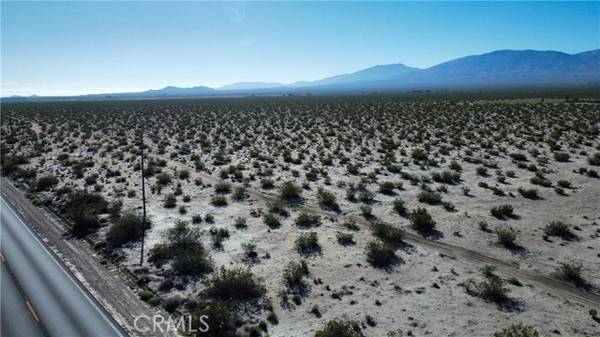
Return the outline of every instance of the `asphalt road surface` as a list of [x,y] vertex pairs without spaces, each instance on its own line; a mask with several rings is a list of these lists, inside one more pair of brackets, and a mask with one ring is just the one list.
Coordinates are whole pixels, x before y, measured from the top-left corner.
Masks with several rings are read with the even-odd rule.
[[40,239],[21,219],[14,207],[1,198],[0,211],[0,244],[2,276],[2,303],[1,336],[6,337],[35,337],[39,336],[60,337],[123,337],[128,336],[123,330]]

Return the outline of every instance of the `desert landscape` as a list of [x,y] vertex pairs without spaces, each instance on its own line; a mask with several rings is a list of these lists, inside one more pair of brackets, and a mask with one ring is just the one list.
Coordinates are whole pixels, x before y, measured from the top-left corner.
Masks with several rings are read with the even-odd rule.
[[[2,174],[22,185],[32,203],[61,215],[69,224],[69,240],[89,240],[99,254],[129,271],[138,281],[131,285],[141,299],[172,314],[208,315],[210,328],[206,336],[537,336],[595,336],[599,335],[600,261],[600,108],[597,101],[556,99],[483,99],[358,95],[311,97],[264,97],[2,104]],[[143,140],[147,221],[143,226],[141,149]],[[145,232],[143,266],[140,262],[141,234]]]

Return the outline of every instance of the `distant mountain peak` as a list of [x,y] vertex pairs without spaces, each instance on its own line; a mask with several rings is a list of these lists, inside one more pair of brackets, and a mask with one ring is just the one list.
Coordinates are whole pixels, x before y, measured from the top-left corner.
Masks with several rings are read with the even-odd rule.
[[[300,81],[287,85],[275,82],[239,82],[223,86],[217,89],[204,86],[184,88],[173,86],[133,93],[98,94],[77,96],[74,98],[91,100],[96,99],[187,97],[235,94],[286,94],[295,92],[302,93],[328,93],[378,91],[397,91],[475,88],[481,89],[500,88],[519,88],[535,86],[569,87],[578,86],[587,86],[600,87],[600,49],[572,54],[548,50],[498,50],[478,55],[467,56],[447,61],[425,69],[413,68],[400,63],[377,65],[346,74],[337,75],[313,81]],[[28,97],[5,97],[2,102],[38,101],[53,98],[30,96]],[[53,99],[73,99],[74,97],[59,97]]]

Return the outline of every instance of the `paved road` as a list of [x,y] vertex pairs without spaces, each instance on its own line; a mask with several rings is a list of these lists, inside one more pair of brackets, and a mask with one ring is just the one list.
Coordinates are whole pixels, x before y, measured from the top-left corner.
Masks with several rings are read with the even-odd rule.
[[45,333],[41,324],[37,321],[33,311],[31,311],[29,302],[14,278],[6,263],[3,260],[0,269],[0,274],[1,278],[0,283],[0,308],[1,328],[0,333],[4,336],[17,336],[40,337],[44,337]]
[[[2,304],[2,336],[13,337],[46,336],[55,337],[124,337],[128,335],[83,287],[41,240],[28,227],[10,204],[1,197],[0,212],[0,247],[4,261],[3,266],[8,264],[8,269],[2,271],[2,294],[4,299],[5,289],[8,295],[6,304],[22,301],[26,297],[26,309],[33,320],[24,318],[21,306],[10,310],[8,316],[4,308],[4,300]],[[5,317],[20,317],[20,321],[5,322]]]

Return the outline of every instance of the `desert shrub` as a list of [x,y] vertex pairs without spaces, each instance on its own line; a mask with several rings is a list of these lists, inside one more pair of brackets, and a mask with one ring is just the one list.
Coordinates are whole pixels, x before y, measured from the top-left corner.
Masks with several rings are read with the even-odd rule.
[[544,229],[544,234],[551,236],[557,236],[567,240],[575,238],[576,236],[570,229],[568,225],[560,221],[551,221]]
[[286,202],[279,198],[273,198],[269,200],[267,204],[270,212],[286,217],[289,216],[289,212],[286,208]]
[[244,301],[259,298],[263,296],[265,292],[265,288],[263,284],[262,280],[258,279],[249,268],[238,268],[226,269],[223,267],[216,271],[207,283],[206,293],[209,297],[228,302],[234,301]]
[[205,332],[199,332],[199,336],[208,337],[234,337],[238,336],[237,331],[237,323],[239,319],[235,310],[228,304],[224,302],[211,300],[209,301],[203,300],[198,303],[192,312],[191,327],[195,331],[203,331],[207,328],[209,329]]
[[216,195],[218,196],[213,196],[211,200],[211,204],[214,206],[219,207],[227,206],[228,202],[226,197],[222,195]]
[[248,242],[246,243],[242,243],[242,248],[244,252],[244,256],[249,259],[256,259],[258,256],[258,252],[256,251],[257,247],[258,246],[254,243]]
[[394,182],[388,181],[384,181],[386,182],[381,182],[379,185],[379,189],[380,193],[385,194],[393,194],[396,187]]
[[417,199],[421,202],[433,205],[441,202],[442,198],[440,193],[431,191],[422,191],[417,195]]
[[171,181],[171,177],[168,173],[164,172],[161,172],[157,177],[157,183],[160,185],[166,185],[170,183]]
[[559,162],[567,162],[570,160],[570,156],[568,153],[564,152],[555,152],[554,155],[554,159]]
[[91,185],[96,184],[98,178],[98,174],[92,174],[85,177],[84,180],[86,184],[87,185]]
[[[130,209],[120,216],[109,229],[106,239],[110,246],[114,247],[119,246],[128,242],[140,240],[143,232],[142,215],[138,212]],[[146,217],[145,226],[146,230],[151,227],[151,221]]]
[[364,337],[364,335],[361,331],[360,326],[357,322],[352,321],[340,320],[332,320],[327,322],[325,326],[322,330],[318,330],[313,337]]
[[393,208],[396,213],[400,215],[404,215],[407,213],[407,209],[406,208],[405,203],[402,199],[398,198],[396,198],[393,202]]
[[295,241],[295,247],[298,252],[303,255],[309,255],[317,252],[321,250],[318,240],[318,236],[316,232],[309,232],[300,234],[298,238]]
[[65,203],[62,209],[72,223],[71,233],[77,236],[82,236],[96,230],[100,225],[98,215],[108,211],[108,202],[101,195],[81,190],[79,190],[70,194],[69,198]]
[[279,217],[274,214],[270,212],[263,214],[263,220],[264,222],[268,227],[273,229],[278,228],[282,225],[281,224]]
[[389,244],[394,245],[401,243],[403,239],[404,235],[404,231],[400,228],[384,222],[382,221],[375,221],[371,226],[372,232],[373,230],[373,235],[380,239],[384,242]]
[[562,188],[566,188],[568,189],[572,188],[572,186],[571,182],[564,180],[558,180],[557,182],[558,186]]
[[588,157],[588,163],[591,165],[596,166],[600,166],[600,152],[597,152],[592,155],[593,156]]
[[190,175],[190,173],[188,169],[183,169],[179,171],[178,174],[179,179],[184,180],[188,179]]
[[540,336],[534,327],[520,323],[514,323],[509,326],[501,331],[494,333],[493,337],[538,337]]
[[437,182],[441,183],[450,184],[455,184],[459,182],[462,175],[458,172],[453,170],[446,170],[442,172],[441,173],[437,172],[432,173],[432,179]]
[[535,185],[539,185],[545,187],[551,187],[553,183],[542,175],[541,174],[537,174],[537,175],[531,178],[530,177],[530,182]]
[[246,188],[243,186],[236,186],[233,191],[233,193],[232,198],[237,201],[240,201],[245,199],[247,195],[246,194]]
[[214,189],[217,194],[226,194],[230,193],[232,188],[231,183],[230,183],[226,181],[220,181],[215,185]]
[[183,298],[177,295],[175,295],[164,299],[163,306],[165,310],[169,313],[174,313],[177,308],[184,302]]
[[337,233],[336,231],[336,238],[338,243],[345,246],[351,245],[355,243],[353,239],[353,234],[349,233],[346,233],[338,231]]
[[307,212],[303,211],[298,216],[295,221],[295,224],[300,227],[308,227],[319,226],[321,221],[319,216],[317,215],[313,215]]
[[516,246],[517,233],[513,228],[509,227],[499,227],[495,229],[495,232],[498,238],[498,242],[508,248],[512,248]]
[[203,219],[201,214],[194,214],[192,217],[192,223],[194,224],[198,224],[202,223],[202,221]]
[[175,208],[177,205],[177,201],[176,196],[172,193],[168,193],[163,200],[163,204],[165,208]]
[[527,156],[525,154],[521,153],[510,153],[509,155],[513,160],[518,161],[528,161]]
[[504,204],[506,205],[502,205],[494,207],[490,210],[491,215],[499,219],[503,219],[507,217],[513,216],[514,212],[512,205]]
[[287,181],[282,184],[279,191],[280,193],[280,197],[284,200],[293,200],[301,198],[302,188],[293,182],[291,181]]
[[583,265],[581,263],[574,261],[569,261],[564,263],[560,263],[558,269],[560,276],[564,278],[565,280],[574,282],[575,283],[583,283],[582,272]]
[[426,151],[423,149],[420,148],[416,148],[411,151],[411,156],[414,160],[419,161],[423,161],[428,159],[428,155]]
[[36,184],[36,187],[38,191],[44,191],[58,184],[58,179],[54,176],[50,175],[46,175],[46,176],[39,177]]
[[476,173],[481,176],[487,176],[488,174],[487,168],[483,166],[478,166],[476,169]]
[[317,198],[320,206],[325,209],[331,209],[329,210],[339,211],[339,206],[337,203],[335,194],[322,188],[318,188]]
[[454,171],[461,172],[462,170],[462,168],[460,164],[454,160],[453,159],[450,163],[449,168]]
[[247,221],[245,217],[236,217],[235,221],[234,222],[234,226],[239,229],[243,229],[247,228]]
[[211,227],[209,231],[213,245],[214,248],[222,248],[223,244],[223,241],[228,238],[229,238],[230,234],[228,229],[224,228],[221,228]]
[[411,214],[410,220],[412,228],[420,232],[428,232],[432,231],[435,227],[436,223],[431,216],[428,211],[424,208],[416,208]]
[[165,234],[165,242],[156,245],[150,249],[149,256],[149,261],[157,265],[161,265],[168,261],[172,261],[174,270],[177,274],[184,275],[200,275],[209,272],[213,270],[213,261],[205,249],[202,244],[202,235],[199,229],[190,227],[186,221],[177,220],[174,227],[167,230]]
[[536,199],[539,197],[538,194],[538,190],[533,188],[529,189],[521,187],[519,187],[518,192],[524,197],[530,199]]
[[360,208],[361,213],[365,218],[369,218],[372,217],[372,207],[369,205],[361,205]]
[[364,203],[369,203],[373,202],[374,198],[374,193],[368,190],[364,189],[365,190],[360,190],[358,194],[358,200]]
[[372,265],[379,268],[384,268],[388,267],[396,262],[398,258],[395,252],[394,247],[390,245],[380,241],[372,241],[367,244],[367,261]]
[[309,270],[306,261],[300,259],[300,262],[290,261],[284,269],[283,276],[284,281],[288,287],[292,288],[297,287],[304,285],[304,281],[303,278],[309,274]]
[[261,179],[260,184],[261,184],[261,188],[266,189],[272,189],[275,187],[274,183],[271,179],[265,178],[263,179]]
[[486,299],[496,303],[502,303],[508,301],[508,295],[509,289],[505,287],[505,282],[501,278],[493,274],[486,277],[484,281],[478,282],[473,282],[467,286],[467,290],[474,293],[479,296]]

